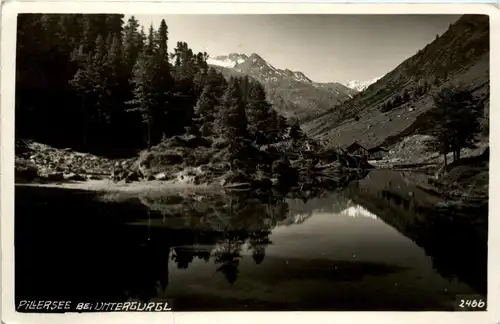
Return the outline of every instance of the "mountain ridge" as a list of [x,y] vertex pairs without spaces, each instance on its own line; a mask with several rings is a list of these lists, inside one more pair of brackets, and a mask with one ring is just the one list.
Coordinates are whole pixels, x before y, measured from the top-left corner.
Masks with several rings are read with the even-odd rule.
[[237,53],[231,53],[227,55],[220,55],[208,60],[209,65],[216,68],[226,76],[238,76],[247,75],[255,79],[263,84],[268,94],[268,98],[279,113],[289,118],[296,118],[300,120],[306,120],[332,107],[352,98],[358,92],[338,82],[322,83],[312,81],[304,72],[277,68],[256,53],[249,55]]

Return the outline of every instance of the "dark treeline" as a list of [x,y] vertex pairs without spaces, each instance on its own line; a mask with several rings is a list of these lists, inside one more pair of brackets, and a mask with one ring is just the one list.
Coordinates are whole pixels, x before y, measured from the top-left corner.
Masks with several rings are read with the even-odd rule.
[[151,25],[146,31],[133,16],[124,24],[124,15],[104,14],[23,14],[18,17],[16,100],[16,136],[35,140],[59,147],[68,147],[97,154],[117,156],[133,155],[142,149],[153,146],[165,138],[186,133],[190,134],[225,138],[233,142],[244,139],[255,144],[267,144],[278,140],[288,128],[285,118],[279,116],[266,100],[266,94],[261,84],[248,78],[231,78],[228,82],[219,72],[207,66],[208,53],[194,53],[185,42],[178,42],[175,49],[168,51],[168,27],[163,19],[157,30]]

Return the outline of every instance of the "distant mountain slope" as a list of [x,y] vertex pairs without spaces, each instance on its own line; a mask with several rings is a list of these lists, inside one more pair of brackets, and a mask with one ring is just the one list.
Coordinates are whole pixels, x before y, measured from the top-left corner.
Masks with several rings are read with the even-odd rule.
[[[474,91],[475,95],[483,97],[489,107],[489,17],[481,15],[465,15],[449,27],[447,31],[413,56],[402,63],[364,91],[359,93],[351,100],[326,112],[302,126],[308,134],[327,140],[334,146],[345,146],[357,141],[367,147],[383,144],[388,145],[394,143],[403,136],[425,131],[427,125],[425,113],[432,107],[431,92],[446,84],[461,84]],[[485,112],[487,118],[489,108]]]
[[210,65],[215,67],[227,76],[247,75],[257,80],[263,84],[268,94],[268,98],[278,112],[287,117],[295,117],[302,121],[311,118],[324,111],[352,98],[358,92],[339,83],[318,83],[314,82],[303,73],[299,71],[292,71],[288,69],[283,70],[275,67],[256,53],[249,55],[232,53],[226,56],[218,56],[208,61]]
[[329,89],[329,90],[339,94],[339,95],[346,94],[351,98],[356,94],[359,92],[359,91],[337,82],[332,82],[328,83],[313,83],[314,86],[318,88]]

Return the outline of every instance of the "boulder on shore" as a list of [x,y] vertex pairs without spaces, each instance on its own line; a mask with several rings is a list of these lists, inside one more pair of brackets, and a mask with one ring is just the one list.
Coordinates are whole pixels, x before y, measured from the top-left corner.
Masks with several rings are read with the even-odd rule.
[[78,181],[83,181],[87,180],[86,178],[78,174],[74,173],[66,173],[68,174],[64,174],[63,176],[65,180]]
[[128,171],[130,172],[126,173],[125,180],[126,183],[134,182],[135,181],[139,181],[139,177],[138,173],[133,171]]
[[65,180],[63,173],[59,172],[51,172],[53,173],[49,173],[43,176],[42,177],[50,181],[61,181]]
[[157,180],[167,180],[168,178],[167,174],[164,172],[162,172],[157,174],[153,177]]
[[230,183],[225,185],[224,188],[227,189],[248,189],[252,188],[252,184],[247,182],[243,183]]
[[16,158],[15,163],[15,173],[16,181],[19,180],[25,180],[30,181],[38,177],[39,173],[39,171],[35,163],[32,161],[20,158]]

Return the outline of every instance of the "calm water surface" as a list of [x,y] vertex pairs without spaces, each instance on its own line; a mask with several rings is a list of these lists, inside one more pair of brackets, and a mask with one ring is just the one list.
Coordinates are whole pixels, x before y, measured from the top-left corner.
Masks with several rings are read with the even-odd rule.
[[[486,239],[483,229],[450,220],[450,214],[416,212],[420,206],[436,204],[439,200],[420,191],[401,173],[376,171],[341,191],[329,192],[310,199],[284,197],[279,195],[251,198],[249,194],[167,194],[145,195],[126,203],[115,204],[99,202],[88,193],[56,189],[16,188],[16,299],[43,299],[100,301],[174,299],[174,310],[452,310],[457,294],[485,294],[486,270]],[[477,218],[485,210],[477,210]]]

